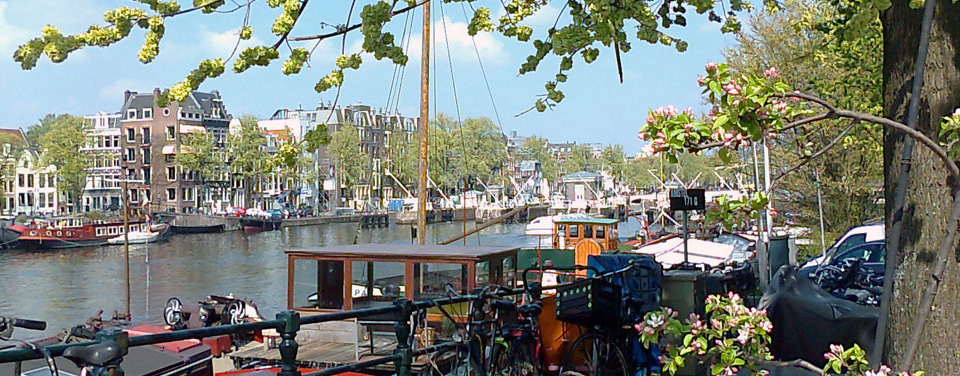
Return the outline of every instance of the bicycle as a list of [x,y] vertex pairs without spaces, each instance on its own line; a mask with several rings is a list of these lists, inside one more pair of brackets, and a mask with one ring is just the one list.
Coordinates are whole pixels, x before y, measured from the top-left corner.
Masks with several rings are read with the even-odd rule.
[[[487,301],[513,292],[497,285],[489,285],[483,288],[473,291],[476,297],[470,300],[466,322],[462,324],[440,305],[433,305],[449,320],[457,327],[452,339],[455,346],[439,352],[433,357],[431,365],[423,375],[434,376],[474,376],[489,375],[496,366],[491,360],[493,354],[502,351],[495,348],[503,344],[497,339],[501,329],[501,312],[509,310],[509,306],[514,303],[505,300],[493,299],[489,305]],[[453,296],[461,296],[454,290],[448,288],[448,295]],[[492,312],[492,316],[488,315],[488,306]]]
[[541,359],[542,343],[538,318],[543,309],[540,299],[542,294],[542,289],[539,282],[529,283],[526,276],[536,266],[532,266],[524,270],[522,277],[524,285],[525,298],[530,299],[528,303],[513,307],[520,322],[513,324],[504,324],[500,335],[497,339],[499,345],[493,348],[497,351],[492,354],[493,370],[493,375],[512,376],[538,376],[543,374]]
[[[643,303],[631,298],[622,298],[621,287],[605,279],[630,271],[650,268],[631,260],[626,267],[603,273],[591,266],[575,265],[571,267],[554,267],[558,270],[592,270],[595,275],[558,288],[558,319],[585,327],[587,332],[582,334],[569,346],[560,374],[603,375],[608,376],[629,376],[633,372],[632,364],[625,355],[624,349],[629,349],[627,336],[616,334],[623,331],[624,317],[624,303],[628,307],[634,307]],[[566,297],[574,298],[577,294],[586,295],[586,299],[598,299],[585,306],[585,312],[580,306],[579,317],[561,317],[562,310],[561,301]]]

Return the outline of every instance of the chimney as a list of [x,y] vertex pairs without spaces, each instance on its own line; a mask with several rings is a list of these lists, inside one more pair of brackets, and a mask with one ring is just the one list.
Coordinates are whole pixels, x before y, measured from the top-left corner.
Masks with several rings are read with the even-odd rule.
[[212,93],[215,97],[220,98],[220,94],[218,90],[216,89],[212,90],[211,91],[211,95]]
[[130,97],[136,95],[137,93],[138,92],[127,90],[124,93],[124,103],[126,103],[128,102]]
[[159,88],[155,88],[153,91],[153,95],[155,100],[160,96],[161,92]]

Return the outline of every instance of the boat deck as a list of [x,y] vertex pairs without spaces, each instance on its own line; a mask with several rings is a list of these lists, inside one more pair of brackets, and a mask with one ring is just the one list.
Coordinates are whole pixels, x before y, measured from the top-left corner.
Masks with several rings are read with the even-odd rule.
[[[396,347],[396,342],[381,338],[376,338],[374,345],[374,351],[370,351],[369,342],[360,342],[359,347],[360,356],[358,360],[356,356],[358,349],[353,343],[330,342],[315,340],[306,340],[296,339],[299,345],[296,366],[304,368],[327,368],[345,365],[360,361],[372,360],[384,356],[391,355]],[[245,366],[281,364],[281,357],[278,348],[268,349],[263,343],[252,342],[227,355],[233,359],[235,365]],[[415,359],[413,365],[415,370],[420,369],[428,363],[426,356],[421,359]],[[388,370],[394,367],[392,362],[375,368]]]

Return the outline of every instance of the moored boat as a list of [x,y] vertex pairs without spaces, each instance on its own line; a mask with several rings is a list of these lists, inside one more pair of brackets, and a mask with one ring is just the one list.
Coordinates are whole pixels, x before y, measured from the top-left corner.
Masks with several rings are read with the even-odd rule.
[[[57,249],[106,245],[110,239],[123,235],[125,229],[123,221],[118,220],[102,221],[91,221],[82,217],[70,217],[45,221],[34,221],[26,226],[18,225],[11,226],[12,229],[20,232],[19,242],[21,247],[29,249]],[[129,221],[127,225],[130,232],[143,231],[149,231],[149,225],[140,219],[135,221]]]
[[174,234],[191,234],[214,233],[219,233],[225,230],[225,224],[216,224],[214,225],[205,225],[189,226],[171,225],[171,232]]
[[265,211],[257,209],[248,209],[244,216],[240,218],[240,224],[245,231],[257,231],[274,230],[279,229],[282,225],[283,216],[281,211],[277,210],[269,210]]

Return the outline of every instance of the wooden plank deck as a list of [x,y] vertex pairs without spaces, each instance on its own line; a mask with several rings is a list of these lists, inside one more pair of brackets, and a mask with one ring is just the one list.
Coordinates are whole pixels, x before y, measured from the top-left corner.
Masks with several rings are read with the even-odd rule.
[[[339,366],[357,362],[355,344],[347,343],[329,342],[316,340],[298,340],[297,366],[307,368],[326,368]],[[243,366],[256,364],[261,365],[273,365],[280,364],[281,358],[278,348],[268,349],[263,343],[252,342],[227,355]],[[392,354],[397,342],[379,338],[375,341],[374,347],[375,351],[371,354],[368,341],[360,343],[360,360],[369,360],[378,357]]]

